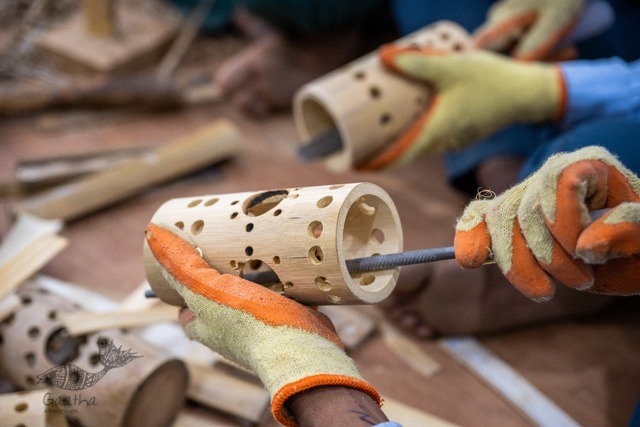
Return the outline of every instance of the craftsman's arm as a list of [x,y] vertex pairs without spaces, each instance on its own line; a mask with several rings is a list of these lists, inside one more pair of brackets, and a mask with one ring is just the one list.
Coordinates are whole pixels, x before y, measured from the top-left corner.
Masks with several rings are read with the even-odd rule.
[[[291,398],[289,407],[299,424],[306,427],[349,426],[372,426],[389,421],[379,405],[367,394],[355,389],[344,387],[328,386],[326,387],[318,387],[301,393]],[[384,424],[390,427],[397,424]]]

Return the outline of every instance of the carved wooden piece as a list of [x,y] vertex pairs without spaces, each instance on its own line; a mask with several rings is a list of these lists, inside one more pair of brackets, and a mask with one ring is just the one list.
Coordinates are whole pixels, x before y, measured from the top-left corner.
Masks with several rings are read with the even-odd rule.
[[[297,92],[294,102],[294,118],[297,130],[304,142],[314,139],[337,128],[342,140],[343,150],[324,158],[325,165],[331,170],[342,171],[362,165],[375,153],[395,138],[412,123],[429,104],[431,92],[427,85],[400,76],[383,67],[376,52],[372,52],[320,78],[305,85]],[[471,48],[471,39],[464,29],[452,22],[442,21],[415,32],[395,42],[399,45],[414,45],[442,50],[460,51]]]
[[[29,390],[33,389],[50,388],[52,400],[68,396],[73,404],[66,409],[76,409],[72,416],[86,426],[99,425],[130,426],[137,425],[168,425],[181,407],[186,396],[188,372],[183,362],[158,350],[133,335],[114,330],[104,331],[98,334],[75,338],[69,337],[59,319],[62,314],[76,310],[77,306],[30,283],[20,288],[18,294],[23,304],[15,313],[0,324],[0,333],[4,339],[0,350],[0,368],[8,379],[18,387]],[[108,362],[99,356],[98,338],[108,341],[125,352],[129,350],[140,357],[107,369]],[[72,365],[84,371],[74,380]],[[53,381],[39,381],[52,374]],[[47,386],[49,382],[65,386]],[[56,378],[63,378],[64,382],[58,383]],[[160,387],[164,393],[158,394]]]
[[[200,248],[206,261],[220,272],[238,275],[252,273],[259,263],[259,270],[272,270],[277,276],[273,289],[304,304],[317,305],[377,303],[387,297],[395,286],[400,268],[352,275],[347,270],[345,260],[401,251],[403,242],[400,221],[393,201],[383,189],[371,183],[353,183],[351,184],[297,188],[173,199],[163,204],[153,216],[151,222],[179,229]],[[152,288],[161,299],[170,304],[182,305],[183,301],[171,288],[162,275],[159,267],[149,250],[145,246],[145,267],[147,278]]]

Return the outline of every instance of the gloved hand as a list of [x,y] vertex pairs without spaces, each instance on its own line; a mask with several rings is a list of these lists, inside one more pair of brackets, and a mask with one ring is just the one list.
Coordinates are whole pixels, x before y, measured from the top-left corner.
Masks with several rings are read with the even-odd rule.
[[161,266],[165,277],[179,294],[183,297],[189,309],[181,313],[181,321],[188,336],[208,346],[225,357],[255,372],[270,393],[272,400],[272,412],[277,421],[285,425],[297,425],[286,409],[286,400],[298,393],[311,388],[326,385],[351,387],[365,392],[380,404],[380,396],[374,388],[361,378],[352,359],[347,356],[330,320],[320,313],[263,287],[236,276],[221,274],[207,264],[194,246],[167,228],[151,224],[146,229],[146,239],[150,249]]
[[[479,267],[492,256],[510,282],[525,295],[537,301],[544,301],[553,297],[555,288],[554,281],[576,289],[611,295],[627,295],[640,293],[640,179],[602,147],[587,147],[576,151],[554,155],[536,172],[524,181],[491,200],[478,200],[470,203],[457,223],[454,244],[456,259],[465,268]],[[610,208],[605,215],[592,222],[588,211]]]
[[404,48],[389,45],[381,49],[380,56],[384,65],[408,77],[430,84],[434,91],[429,106],[407,131],[363,167],[367,169],[377,169],[396,164],[407,163],[422,154],[441,152],[463,148],[509,125],[516,123],[533,123],[559,119],[564,113],[565,84],[560,70],[554,66],[540,63],[523,63],[490,52],[480,51],[461,53],[442,52],[428,49]]
[[579,18],[584,6],[584,0],[503,0],[497,2],[489,9],[486,22],[475,31],[476,46],[480,48],[503,52],[510,48],[510,54],[516,59],[537,60],[548,59],[555,51],[558,46],[572,31]]

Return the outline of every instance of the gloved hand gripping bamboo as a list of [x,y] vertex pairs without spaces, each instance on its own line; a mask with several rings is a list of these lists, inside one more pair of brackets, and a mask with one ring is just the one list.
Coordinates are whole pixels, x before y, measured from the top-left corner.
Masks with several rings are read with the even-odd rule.
[[165,277],[186,302],[188,308],[181,312],[181,321],[188,336],[203,343],[231,360],[255,372],[262,381],[272,397],[272,412],[275,418],[284,425],[297,425],[287,409],[287,400],[296,394],[311,388],[327,385],[350,387],[368,393],[376,402],[381,403],[380,396],[372,386],[361,378],[353,361],[347,355],[330,321],[321,313],[237,276],[219,273],[205,262],[196,247],[167,228],[150,224],[146,231],[146,240]]

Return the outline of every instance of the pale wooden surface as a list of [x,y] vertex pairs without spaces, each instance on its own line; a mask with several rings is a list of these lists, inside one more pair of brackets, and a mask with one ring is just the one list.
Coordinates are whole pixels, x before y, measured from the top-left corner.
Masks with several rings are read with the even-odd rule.
[[[38,127],[38,117],[7,119],[0,122],[0,180],[10,180],[15,162],[27,158],[85,151],[99,151],[111,148],[149,146],[177,138],[217,118],[226,117],[234,121],[243,131],[241,148],[233,162],[151,190],[144,194],[67,225],[61,233],[71,241],[69,247],[44,268],[46,274],[99,291],[111,298],[123,299],[144,280],[142,257],[143,230],[152,215],[164,201],[177,197],[246,191],[262,188],[282,188],[370,180],[386,189],[398,207],[405,234],[405,249],[449,245],[453,236],[453,225],[428,231],[423,219],[428,215],[444,215],[452,209],[461,209],[465,200],[444,185],[440,159],[427,159],[410,168],[387,173],[330,173],[319,164],[303,165],[295,157],[296,133],[289,113],[263,121],[249,121],[225,105],[197,107],[187,111],[151,114],[137,113],[111,121],[102,117],[95,126],[85,121],[81,127],[47,132]],[[584,426],[625,426],[640,395],[640,317],[637,298],[626,298],[601,315],[581,320],[563,322],[483,337],[483,343]],[[375,335],[351,352],[362,373],[386,396],[456,424],[473,427],[491,425],[528,426],[527,421],[478,379],[455,362],[433,342],[420,343],[419,347],[440,366],[440,371],[428,377],[419,373],[388,349],[379,335]],[[192,410],[215,425],[241,426],[242,421],[193,406]],[[0,231],[3,235],[9,228],[9,218],[3,209],[0,215]],[[377,313],[377,308],[369,307],[364,310]]]

